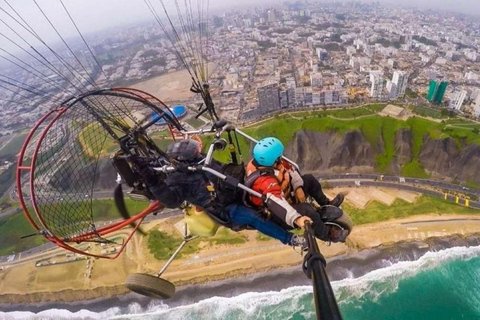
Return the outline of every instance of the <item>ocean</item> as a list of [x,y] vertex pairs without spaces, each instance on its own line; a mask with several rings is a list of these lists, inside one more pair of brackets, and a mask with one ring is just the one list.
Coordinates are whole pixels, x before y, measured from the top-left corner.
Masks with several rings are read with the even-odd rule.
[[[403,319],[480,319],[480,246],[474,247],[455,247],[433,252],[429,251],[412,261],[382,260],[383,267],[368,272],[358,277],[351,273],[342,279],[331,282],[345,320]],[[150,300],[147,304],[129,300],[128,305],[111,306],[102,310],[90,311],[86,309],[72,311],[56,308],[33,312],[29,311],[14,311],[0,312],[0,319],[123,319],[156,319],[168,320],[199,319],[245,320],[252,319],[314,319],[315,315],[312,300],[312,287],[307,285],[294,285],[278,290],[263,290],[257,286],[252,290],[228,297],[211,296],[194,302],[168,306],[165,302]],[[268,288],[268,282],[274,281],[274,277],[260,282],[261,286]],[[277,274],[276,281],[282,282],[282,274]]]

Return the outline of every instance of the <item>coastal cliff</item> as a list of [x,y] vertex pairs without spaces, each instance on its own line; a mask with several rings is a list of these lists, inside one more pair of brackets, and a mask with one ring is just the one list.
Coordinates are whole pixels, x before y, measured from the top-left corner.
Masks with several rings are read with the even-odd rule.
[[[469,144],[462,141],[458,141],[450,137],[439,139],[435,139],[426,133],[423,137],[418,155],[414,155],[413,136],[411,130],[405,129],[400,129],[395,133],[393,153],[389,158],[385,146],[387,141],[380,134],[378,144],[373,146],[361,131],[354,130],[341,134],[334,132],[322,132],[302,130],[296,132],[292,140],[286,147],[286,155],[299,164],[302,170],[310,172],[334,172],[343,173],[347,172],[370,173],[402,174],[402,169],[410,163],[418,161],[420,168],[424,170],[426,174],[465,183],[470,182],[480,184],[480,176],[476,173],[480,172],[480,146],[475,144]],[[379,168],[379,157],[386,157],[391,159],[384,171]]]

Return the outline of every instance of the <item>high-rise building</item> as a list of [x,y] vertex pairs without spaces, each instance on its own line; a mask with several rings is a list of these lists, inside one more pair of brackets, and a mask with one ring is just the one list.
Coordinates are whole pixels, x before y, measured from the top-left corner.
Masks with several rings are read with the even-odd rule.
[[429,84],[429,88],[427,94],[427,100],[431,102],[432,102],[435,96],[437,89],[438,84],[437,83],[435,80],[431,80]]
[[275,10],[269,10],[267,14],[267,18],[269,23],[272,23],[276,21],[276,19]]
[[448,84],[448,82],[446,82],[442,81],[439,85],[435,96],[434,103],[439,104],[441,104],[447,88]]
[[320,48],[316,48],[316,53],[318,57],[321,61],[325,61],[328,60],[328,53],[326,49]]
[[394,97],[395,98],[402,98],[404,97],[408,82],[408,73],[404,71],[395,71],[393,75],[392,82],[395,86],[392,86],[395,88]]
[[269,83],[262,86],[257,89],[258,100],[259,102],[259,109],[263,111],[263,112],[267,112],[280,109],[280,93],[278,83]]
[[280,93],[280,106],[283,110],[283,108],[288,108],[289,105],[288,92],[287,90],[281,90]]
[[384,92],[384,83],[383,72],[381,71],[371,71],[370,74],[370,80],[371,84],[370,95],[372,98],[376,98],[383,99],[384,97],[383,90]]
[[440,82],[433,80],[431,80],[429,85],[429,89],[427,93],[427,100],[433,103],[437,104],[441,104],[447,88],[448,84],[448,82],[444,81]]
[[392,99],[397,99],[398,95],[398,89],[397,84],[396,84],[389,80],[387,80],[386,87],[387,90],[389,94],[389,98]]
[[450,101],[449,107],[458,111],[460,111],[464,101],[467,95],[467,91],[463,90],[459,91],[456,91]]
[[474,106],[474,115],[478,118],[480,118],[480,95],[475,99]]
[[295,90],[295,105],[298,107],[304,106],[305,102],[305,98],[304,89],[303,87],[296,87]]

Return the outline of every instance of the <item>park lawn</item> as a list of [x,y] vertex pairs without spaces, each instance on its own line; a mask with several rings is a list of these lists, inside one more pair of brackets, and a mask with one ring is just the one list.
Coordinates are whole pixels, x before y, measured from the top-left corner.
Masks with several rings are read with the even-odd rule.
[[186,124],[187,123],[193,127],[196,128],[198,128],[204,125],[205,123],[202,121],[193,117],[191,118],[187,120],[186,119]]
[[[88,156],[93,157],[107,153],[107,150],[113,150],[117,148],[117,144],[115,141],[105,130],[99,123],[95,122],[90,124],[80,131],[78,135],[79,141],[84,151]],[[124,135],[121,132],[117,131],[115,133],[120,136]]]
[[[21,236],[27,235],[35,232],[33,228],[22,213],[11,216],[5,219],[0,219],[0,255],[4,254],[8,254],[13,251],[18,252],[26,250],[42,244],[46,242],[42,235],[20,240]],[[92,205],[92,209],[94,221],[108,221],[122,218],[117,210],[113,200],[109,199],[107,200],[93,200]],[[56,212],[67,212],[72,209],[79,208],[84,209],[90,207],[87,201],[75,203],[61,202],[45,205],[47,208]],[[148,206],[148,202],[135,201],[126,197],[125,202],[128,211],[133,216]],[[72,217],[68,220],[73,222],[76,218]],[[33,214],[33,209],[29,209]]]
[[25,131],[14,135],[16,136],[14,136],[5,146],[0,146],[1,147],[0,152],[0,158],[5,157],[13,156],[17,155],[20,151],[23,144],[28,133],[29,132]]
[[396,150],[395,147],[395,137],[398,130],[403,129],[410,129],[406,122],[396,120],[392,118],[385,118],[382,122],[381,133],[384,143],[383,149],[384,147],[383,153],[378,155],[376,161],[377,169],[381,172],[387,172],[388,169],[395,155]]
[[433,118],[438,119],[446,119],[449,117],[446,115],[444,115],[440,112],[442,111],[435,110],[428,108],[420,106],[412,106],[410,107],[409,107],[414,113],[421,116]]
[[423,195],[414,203],[410,203],[400,199],[397,199],[390,207],[377,201],[370,202],[365,209],[359,209],[349,205],[348,203],[343,204],[342,206],[345,212],[349,214],[356,225],[385,221],[390,219],[405,218],[411,216],[425,214],[473,214],[480,213],[479,210],[474,209],[458,205],[444,200]]
[[422,148],[424,139],[427,134],[434,139],[441,139],[443,125],[441,124],[424,119],[416,117],[412,117],[407,120],[407,123],[411,129],[412,133],[412,152],[414,160],[418,159]]
[[454,138],[457,142],[458,146],[462,144],[462,142],[469,144],[475,144],[480,145],[480,134],[474,132],[473,129],[480,129],[480,125],[478,126],[470,126],[462,128],[456,126],[454,127],[445,127],[443,137],[447,137],[448,136]]
[[[211,237],[200,237],[188,242],[179,254],[179,257],[186,256],[194,253],[200,250],[199,246],[201,242],[203,243],[207,242],[209,246],[227,244],[232,245],[245,243],[247,239],[245,235],[233,232],[226,228],[220,227],[215,235]],[[180,235],[176,234],[172,235],[168,233],[158,230],[149,231],[148,238],[148,246],[150,251],[157,260],[167,260],[182,242]]]
[[20,237],[35,233],[35,229],[31,226],[22,213],[19,213],[0,220],[0,256],[8,255],[14,252],[20,252],[46,243],[48,241],[42,236],[34,236],[23,239]]
[[356,108],[346,109],[348,108],[343,109],[327,111],[324,113],[328,116],[331,116],[336,118],[347,119],[353,119],[362,116],[372,115],[376,113],[375,111],[367,108],[362,107],[360,108]]
[[418,178],[424,178],[426,179],[430,177],[430,176],[425,170],[419,161],[420,160],[413,160],[409,162],[405,163],[401,169],[401,174],[404,176]]

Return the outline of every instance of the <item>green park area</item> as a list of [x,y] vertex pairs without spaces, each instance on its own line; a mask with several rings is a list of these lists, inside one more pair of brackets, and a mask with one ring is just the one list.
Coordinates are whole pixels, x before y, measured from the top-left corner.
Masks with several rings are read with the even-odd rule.
[[[242,234],[233,232],[228,229],[221,227],[214,236],[206,238],[198,238],[188,242],[179,255],[179,257],[198,252],[201,247],[216,245],[232,245],[245,243],[248,239]],[[168,259],[174,250],[181,244],[182,240],[179,234],[166,233],[158,230],[154,230],[148,233],[148,246],[150,251],[157,260],[164,260]]]
[[[458,205],[439,199],[427,196],[420,196],[416,202],[411,203],[398,199],[390,206],[374,201],[370,202],[364,209],[359,209],[344,202],[342,207],[351,217],[355,225],[360,225],[369,223],[385,221],[391,219],[406,218],[412,216],[426,214],[478,214],[479,210],[469,208]],[[150,252],[159,260],[166,260],[182,241],[180,235],[154,230],[148,234],[148,244]],[[181,253],[181,256],[186,256],[198,252],[201,248],[215,244],[227,244],[231,245],[244,243],[247,239],[241,234],[232,232],[224,228],[220,228],[216,235],[210,238],[198,238],[188,243]],[[256,241],[270,241],[275,239],[258,232],[256,236]],[[199,245],[203,242],[203,246]]]
[[6,136],[1,138],[0,149],[0,159],[10,157],[17,155],[20,151],[21,148],[28,133],[27,131],[23,131],[25,132],[18,133],[11,136]]
[[401,199],[396,199],[394,203],[389,206],[376,201],[372,201],[364,209],[359,209],[348,204],[348,202],[343,204],[342,207],[351,217],[355,225],[359,225],[369,223],[385,221],[390,219],[405,218],[412,216],[426,214],[478,214],[479,210],[462,206],[440,199],[424,195],[422,195],[416,202],[410,203]]
[[[401,168],[401,173],[406,176],[424,178],[428,176],[421,164],[419,158],[423,145],[424,138],[428,135],[432,139],[452,138],[460,148],[466,144],[474,143],[480,145],[480,124],[461,119],[449,118],[437,110],[421,107],[410,107],[415,114],[406,121],[390,117],[381,116],[377,114],[384,108],[386,104],[370,104],[359,107],[301,112],[296,112],[278,115],[257,125],[245,128],[245,132],[256,138],[260,138],[268,136],[276,136],[285,144],[291,143],[297,131],[304,130],[322,132],[333,132],[342,135],[350,131],[358,131],[362,133],[377,153],[376,170],[380,173],[389,173],[388,169],[395,156],[395,136],[400,129],[410,130],[412,134],[412,159]],[[116,145],[98,124],[92,124],[81,131],[79,139],[84,149],[90,155],[101,153],[105,156],[116,149]],[[170,135],[167,130],[151,133],[152,138],[160,148],[165,149],[171,141]],[[245,161],[249,159],[251,144],[239,136],[241,150]],[[228,161],[230,156],[227,150],[216,154],[216,158],[221,161]],[[203,139],[205,150],[213,140],[213,136],[205,135]],[[437,119],[437,121],[429,120],[430,118]]]
[[[22,236],[33,234],[35,231],[22,213],[18,213],[5,218],[0,218],[0,250],[0,256],[10,254],[13,252],[20,252],[42,244],[46,242],[45,238],[39,235],[21,239]],[[94,222],[103,221],[107,221],[121,218],[115,206],[113,200],[92,200],[91,210]],[[68,217],[68,212],[73,209],[79,209],[85,213],[90,206],[88,201],[72,202],[61,202],[49,204],[45,211],[50,213],[55,212],[59,217],[63,215]],[[129,199],[125,199],[126,206],[128,210],[132,215],[137,213],[148,206],[149,203],[136,201]],[[74,222],[76,216],[71,214],[71,221]],[[52,221],[56,221],[61,218],[55,219],[52,218]],[[30,210],[34,216],[33,210]]]
[[[376,161],[376,170],[380,173],[388,173],[388,169],[395,156],[395,136],[400,129],[410,130],[412,134],[412,159],[402,167],[402,175],[413,177],[425,178],[429,176],[420,163],[419,158],[425,137],[428,136],[433,139],[452,138],[460,148],[466,144],[480,144],[480,136],[475,129],[480,130],[480,124],[471,122],[454,122],[454,119],[438,122],[415,116],[411,117],[406,121],[390,117],[381,116],[376,114],[386,105],[368,105],[363,107],[328,111],[306,112],[281,115],[257,125],[245,129],[244,131],[253,137],[260,138],[268,136],[274,136],[278,138],[286,145],[293,140],[296,132],[303,130],[321,132],[332,132],[342,135],[350,131],[357,131],[361,132],[378,154]],[[248,159],[251,144],[241,137],[240,145],[244,155]],[[228,151],[224,151],[217,154],[217,160],[225,161],[229,159]],[[212,137],[206,136],[203,143],[207,145],[212,141]],[[383,150],[379,149],[379,144],[383,140]]]

